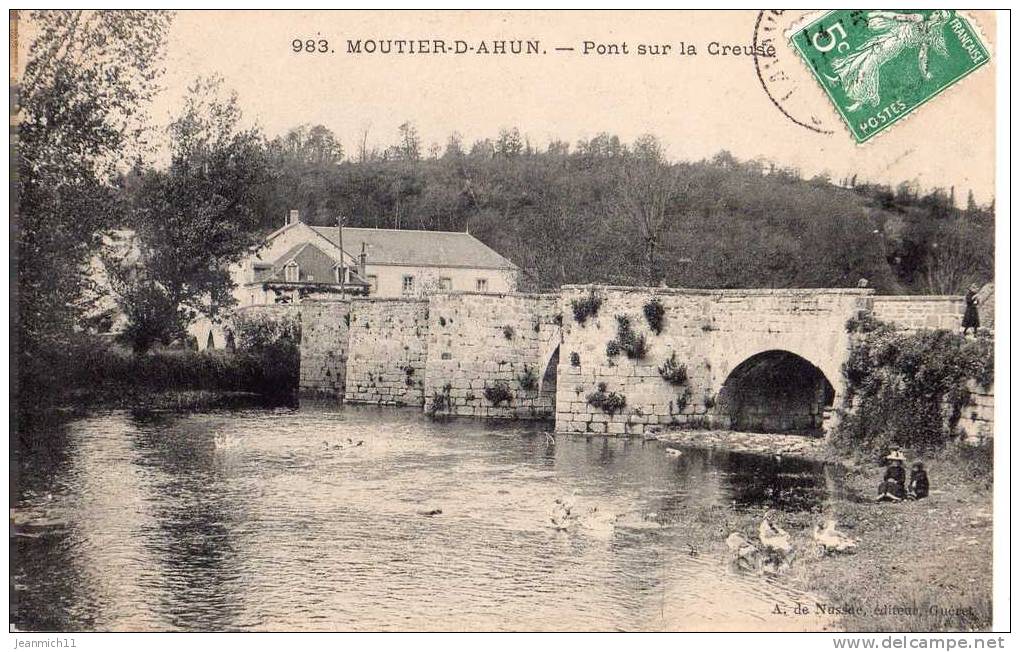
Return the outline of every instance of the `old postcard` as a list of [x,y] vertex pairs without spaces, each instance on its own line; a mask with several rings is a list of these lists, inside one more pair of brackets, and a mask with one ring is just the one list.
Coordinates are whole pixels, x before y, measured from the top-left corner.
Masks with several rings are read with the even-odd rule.
[[1008,413],[996,420],[997,322],[996,273],[996,141],[1002,84],[996,38],[1006,17],[980,10],[495,11],[168,11],[154,10],[17,10],[10,13],[12,318],[10,624],[14,646],[30,647],[38,632],[830,632],[929,632],[976,632],[991,648],[1008,622],[1008,585],[993,583],[993,569],[1008,563],[1006,512],[993,510],[1009,493],[1008,460],[996,464],[993,446],[1008,438]]

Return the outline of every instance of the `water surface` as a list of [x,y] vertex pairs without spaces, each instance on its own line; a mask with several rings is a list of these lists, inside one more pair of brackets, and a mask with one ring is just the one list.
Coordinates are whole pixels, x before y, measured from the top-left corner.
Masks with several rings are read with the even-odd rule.
[[[770,615],[775,607],[813,600],[776,579],[735,572],[715,544],[728,533],[727,514],[772,507],[801,510],[819,504],[834,488],[821,467],[801,462],[692,449],[671,457],[661,443],[617,438],[545,435],[548,424],[487,422],[467,419],[433,422],[416,410],[313,407],[184,415],[109,413],[36,427],[20,435],[33,443],[19,464],[12,557],[12,621],[22,630],[595,630],[816,629],[824,623]],[[578,509],[616,517],[615,527],[593,519],[591,526],[564,532],[549,527],[550,508],[556,497],[570,497]]]

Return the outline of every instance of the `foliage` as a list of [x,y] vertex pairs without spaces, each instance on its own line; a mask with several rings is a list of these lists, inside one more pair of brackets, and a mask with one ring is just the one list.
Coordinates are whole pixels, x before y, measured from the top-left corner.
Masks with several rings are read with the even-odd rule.
[[608,341],[606,345],[606,355],[611,361],[620,355],[621,349],[619,342],[614,339]]
[[[215,319],[221,310],[234,304],[228,266],[239,261],[257,242],[257,206],[262,202],[258,193],[268,179],[265,146],[257,129],[240,129],[241,116],[235,93],[223,97],[220,79],[198,80],[190,88],[182,114],[167,128],[172,146],[169,168],[144,173],[130,212],[130,224],[138,233],[137,255],[105,265],[114,282],[118,303],[130,319],[144,320],[131,331],[144,336],[132,344],[142,353],[153,338],[165,339],[185,330],[199,313]],[[132,305],[141,299],[145,304],[142,310]]]
[[429,406],[426,411],[429,416],[435,416],[441,412],[446,412],[450,410],[452,404],[451,397],[452,384],[446,383],[441,391],[434,392]]
[[882,326],[853,339],[849,356],[842,370],[847,384],[847,404],[837,429],[833,439],[838,445],[863,451],[880,451],[893,444],[927,451],[940,449],[957,435],[957,425],[963,409],[971,400],[966,384],[973,379],[988,388],[994,380],[993,341],[988,338],[968,339],[958,334],[942,330],[927,330],[909,333]]
[[258,351],[285,342],[295,345],[300,345],[301,337],[301,322],[297,317],[288,315],[282,316],[274,316],[254,310],[236,312],[231,320],[231,330],[234,334],[237,347],[242,351]]
[[613,392],[607,392],[607,384],[603,382],[598,383],[596,391],[588,394],[586,398],[587,404],[600,409],[607,414],[613,415],[621,411],[626,405],[626,396]]
[[851,334],[859,333],[864,334],[871,333],[879,330],[892,328],[889,325],[874,317],[873,313],[867,312],[862,312],[848,320],[845,326],[847,332]]
[[505,339],[509,340],[513,339],[514,334],[514,330],[512,326],[508,325],[503,325],[502,332]]
[[675,403],[677,413],[683,413],[689,403],[691,392],[690,388],[685,386],[682,392],[677,395]]
[[485,397],[493,406],[497,407],[504,403],[508,405],[512,402],[513,394],[506,382],[501,380],[495,382],[491,385],[487,385],[484,389],[483,393]]
[[254,390],[264,394],[286,393],[296,391],[299,383],[301,327],[299,319],[289,316],[277,317],[256,313],[242,312],[233,318],[231,331],[235,338],[237,356],[248,359],[253,371],[252,386]]
[[149,152],[140,144],[147,142],[146,107],[157,90],[165,41],[172,16],[166,11],[67,11],[34,11],[27,14],[36,36],[28,46],[25,67],[16,86],[16,103],[12,103],[11,125],[17,125],[16,138],[12,138],[12,248],[17,267],[17,379],[26,397],[46,390],[50,352],[74,344],[76,330],[99,298],[90,276],[90,258],[99,248],[102,231],[116,224],[123,211],[116,176]]
[[615,340],[620,351],[626,354],[629,359],[642,359],[646,356],[648,348],[645,336],[634,331],[629,317],[625,315],[619,315],[616,317],[617,325],[617,336]]
[[625,150],[617,167],[621,177],[609,202],[610,210],[622,220],[630,222],[640,236],[643,246],[643,284],[653,287],[659,285],[662,279],[660,249],[667,222],[675,224],[683,221],[680,214],[692,182],[681,173],[681,168],[667,165],[661,144],[654,135],[644,135],[635,141],[632,148]]
[[661,335],[664,325],[665,309],[661,301],[657,298],[653,298],[643,305],[643,312],[650,329],[657,335]]
[[672,352],[670,356],[658,369],[660,376],[670,384],[678,386],[685,386],[688,382],[687,366],[677,361],[676,353]]
[[585,297],[572,300],[571,305],[575,321],[583,327],[588,319],[593,318],[597,315],[604,301],[602,297],[592,291]]
[[522,373],[517,378],[519,384],[522,390],[527,391],[532,391],[538,388],[538,378],[533,368],[529,365],[525,364]]
[[581,363],[581,359],[578,352],[571,352],[570,357],[570,363],[572,367],[580,367]]
[[290,396],[297,389],[298,359],[297,354],[284,356],[275,348],[232,352],[221,350],[196,351],[186,348],[154,348],[145,355],[136,355],[129,349],[92,337],[82,337],[50,359],[54,375],[50,380],[53,388],[52,399],[61,400],[83,393],[92,396],[134,396],[145,394],[200,390],[218,392],[251,392],[270,397]]

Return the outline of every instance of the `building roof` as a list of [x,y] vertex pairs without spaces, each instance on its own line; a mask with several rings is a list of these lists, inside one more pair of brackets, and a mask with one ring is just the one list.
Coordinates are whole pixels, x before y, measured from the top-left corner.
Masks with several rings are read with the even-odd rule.
[[[298,265],[299,273],[298,282],[303,283],[330,284],[336,284],[335,268],[337,264],[334,258],[313,243],[305,242],[296,245],[284,253],[276,260],[262,268],[255,266],[255,282],[286,282],[285,267],[292,261]],[[356,285],[367,285],[353,273],[349,284]]]
[[[439,231],[381,229],[343,227],[343,250],[357,256],[364,243],[368,264],[474,268],[493,269],[517,269],[516,265],[468,233]],[[324,227],[312,226],[314,230],[339,247],[338,227]]]

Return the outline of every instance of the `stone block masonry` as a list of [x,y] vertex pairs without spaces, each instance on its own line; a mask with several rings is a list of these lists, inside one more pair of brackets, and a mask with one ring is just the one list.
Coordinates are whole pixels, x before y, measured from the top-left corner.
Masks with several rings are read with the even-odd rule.
[[347,402],[386,405],[423,405],[427,331],[429,327],[429,301],[417,299],[377,299],[355,299],[351,301],[346,383],[344,397]]
[[350,307],[348,301],[306,301],[300,304],[302,331],[300,350],[301,357],[299,387],[301,392],[323,394],[333,396],[342,396],[344,390],[348,348],[348,324]]
[[453,293],[433,295],[430,299],[425,386],[426,408],[441,408],[441,412],[449,414],[502,418],[549,418],[553,414],[560,331],[558,312],[558,294],[508,294]]
[[[842,389],[841,366],[847,355],[846,321],[866,308],[869,290],[683,290],[589,286],[563,287],[560,308],[563,315],[563,342],[556,401],[557,431],[636,434],[665,425],[702,425],[729,428],[750,409],[737,401],[740,391],[728,392],[730,378],[736,383],[748,375],[767,380],[769,366],[797,362],[813,377],[793,397],[777,396],[803,413],[799,420],[805,424],[818,423]],[[630,357],[620,347],[627,335],[620,330],[619,318],[626,319],[635,338],[644,338],[646,351],[640,356]],[[663,309],[661,333],[654,333],[645,315],[645,306],[655,300]],[[682,382],[666,380],[659,369],[672,360],[684,370]],[[583,324],[574,316],[574,305],[599,305],[597,313],[586,318]]]
[[903,330],[940,329],[955,331],[961,328],[965,305],[962,296],[908,295],[906,296],[876,296],[872,298],[871,312],[876,319],[890,323]]
[[[963,305],[960,297],[875,297],[869,289],[734,290],[660,289],[600,286],[565,286],[556,294],[435,293],[426,299],[361,298],[340,302],[305,301],[302,305],[301,390],[332,394],[353,403],[422,406],[426,411],[465,416],[534,419],[555,417],[557,431],[635,435],[669,425],[767,431],[827,430],[844,393],[842,366],[849,353],[848,320],[868,313],[906,328],[957,328]],[[961,414],[961,426],[971,440],[992,435],[992,392],[973,389],[973,402]],[[659,333],[645,313],[662,312]],[[590,312],[582,320],[575,316],[575,307],[588,303]]]

